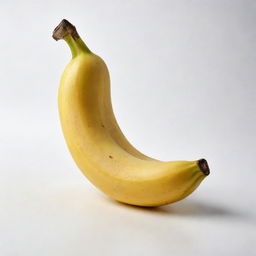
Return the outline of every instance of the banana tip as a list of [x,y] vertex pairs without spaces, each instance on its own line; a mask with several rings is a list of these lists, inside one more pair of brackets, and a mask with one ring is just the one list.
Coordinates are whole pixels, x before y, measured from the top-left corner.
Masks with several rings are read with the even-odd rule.
[[206,160],[204,159],[199,159],[197,163],[200,170],[207,176],[211,173],[210,172],[209,166]]

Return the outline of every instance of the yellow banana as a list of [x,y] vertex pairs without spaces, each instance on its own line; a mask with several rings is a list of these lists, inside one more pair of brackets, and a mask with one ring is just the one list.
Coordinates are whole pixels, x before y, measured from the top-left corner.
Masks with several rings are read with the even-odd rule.
[[157,160],[144,155],[131,145],[120,130],[112,110],[110,90],[110,80],[107,67],[102,59],[90,51],[78,34],[74,26],[64,19],[56,28],[53,33],[54,40],[64,39],[68,44],[72,53],[72,59],[65,69],[60,82],[58,102],[62,129],[69,149],[76,163],[86,177],[97,187],[106,194],[116,200],[124,203],[141,206],[159,206],[180,200],[192,193],[209,173],[209,168],[206,160],[202,159],[195,161],[172,161],[166,162]]

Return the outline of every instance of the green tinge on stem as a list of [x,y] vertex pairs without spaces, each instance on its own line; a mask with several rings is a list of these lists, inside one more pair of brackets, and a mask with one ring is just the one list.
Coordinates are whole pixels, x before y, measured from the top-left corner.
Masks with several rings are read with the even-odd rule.
[[89,49],[80,37],[76,39],[75,39],[69,34],[63,38],[67,43],[69,46],[72,54],[72,58],[74,58],[81,53],[91,53],[91,51]]
[[53,34],[53,38],[56,40],[64,39],[68,44],[71,50],[73,58],[77,56],[78,54],[83,53],[92,53],[80,37],[76,30],[75,26],[74,26],[68,21],[64,19],[63,19],[58,26],[54,29]]

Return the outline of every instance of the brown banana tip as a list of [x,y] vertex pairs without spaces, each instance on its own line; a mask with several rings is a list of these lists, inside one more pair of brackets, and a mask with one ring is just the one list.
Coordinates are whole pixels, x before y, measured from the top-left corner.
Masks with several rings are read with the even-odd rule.
[[199,159],[197,162],[199,168],[207,177],[210,173],[210,171],[207,161],[204,159]]
[[52,37],[57,41],[61,39],[64,39],[65,36],[70,35],[75,39],[79,38],[79,36],[74,25],[73,26],[70,22],[65,19],[63,19],[58,26],[54,29]]

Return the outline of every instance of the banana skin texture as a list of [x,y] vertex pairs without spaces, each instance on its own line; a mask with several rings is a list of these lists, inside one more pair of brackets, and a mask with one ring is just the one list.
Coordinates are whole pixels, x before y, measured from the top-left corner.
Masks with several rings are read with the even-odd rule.
[[54,40],[64,39],[68,44],[72,53],[72,59],[66,67],[62,75],[59,89],[58,100],[60,117],[63,133],[72,157],[81,171],[94,185],[111,198],[121,202],[133,205],[150,207],[163,205],[183,199],[194,191],[209,173],[209,168],[206,160],[202,159],[194,161],[160,161],[149,157],[141,153],[130,144],[121,131],[115,118],[112,108],[110,90],[110,79],[107,67],[103,60],[88,49],[78,34],[74,26],[65,19],[56,27],[53,33]]

